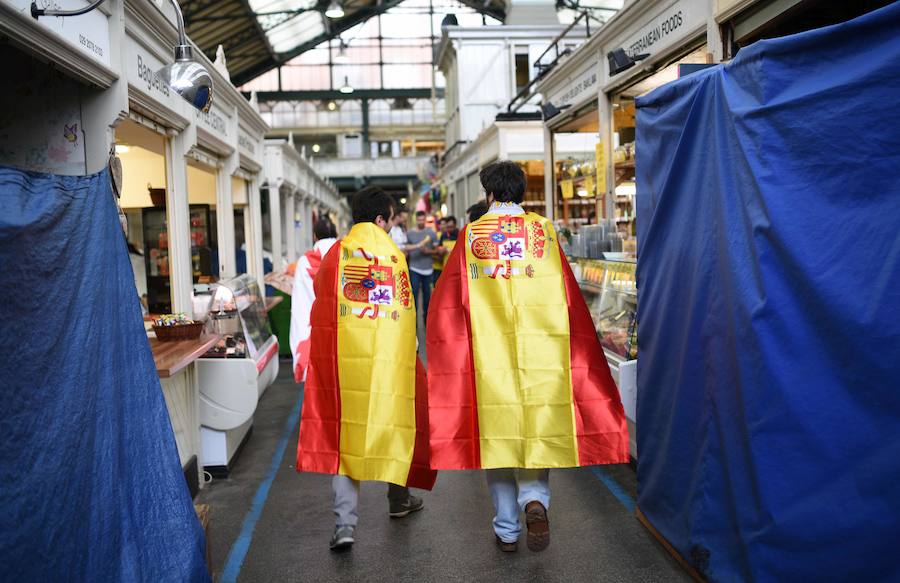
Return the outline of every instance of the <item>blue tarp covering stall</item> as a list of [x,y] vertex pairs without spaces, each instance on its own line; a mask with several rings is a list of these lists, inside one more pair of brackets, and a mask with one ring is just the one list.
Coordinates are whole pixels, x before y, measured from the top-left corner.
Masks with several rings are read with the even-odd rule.
[[0,580],[24,582],[209,582],[204,555],[205,541],[188,493],[160,384],[144,329],[132,271],[107,172],[84,177],[51,176],[0,167],[0,475]]
[[638,379],[639,509],[677,551],[711,581],[900,581],[900,213],[900,6],[899,2],[848,23],[751,45],[731,63],[688,76],[637,100],[639,338]]

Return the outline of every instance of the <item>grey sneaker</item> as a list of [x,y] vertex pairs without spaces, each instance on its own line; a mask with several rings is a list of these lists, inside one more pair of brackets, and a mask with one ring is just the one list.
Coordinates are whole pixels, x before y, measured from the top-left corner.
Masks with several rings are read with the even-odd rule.
[[354,536],[354,526],[336,526],[334,534],[329,544],[331,550],[338,551],[348,549],[352,546],[355,541]]
[[401,518],[420,510],[424,507],[423,499],[410,495],[406,499],[401,501],[391,502],[389,509],[389,516],[393,518]]

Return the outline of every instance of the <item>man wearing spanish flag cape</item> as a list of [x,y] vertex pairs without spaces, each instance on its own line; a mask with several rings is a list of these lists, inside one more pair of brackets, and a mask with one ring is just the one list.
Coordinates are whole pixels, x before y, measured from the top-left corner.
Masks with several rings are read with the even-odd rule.
[[427,323],[431,464],[434,469],[485,469],[496,514],[492,522],[497,542],[503,551],[515,551],[521,530],[519,514],[524,510],[528,548],[538,552],[549,545],[549,469],[628,462],[628,437],[623,408],[588,310],[549,220],[521,209],[526,183],[524,172],[513,162],[497,162],[481,170],[481,180],[491,206],[487,214],[464,229],[434,292]]
[[406,260],[387,233],[393,211],[393,199],[379,189],[365,189],[354,196],[352,206],[354,225],[347,236],[333,245],[321,263],[314,284],[316,298],[311,311],[311,356],[304,393],[296,470],[333,474],[335,532],[330,544],[332,550],[352,546],[357,519],[359,481],[370,480],[389,482],[390,516],[400,518],[422,508],[422,500],[410,495],[407,485],[431,490],[437,474],[429,468],[427,393],[424,371],[416,355],[416,318]]

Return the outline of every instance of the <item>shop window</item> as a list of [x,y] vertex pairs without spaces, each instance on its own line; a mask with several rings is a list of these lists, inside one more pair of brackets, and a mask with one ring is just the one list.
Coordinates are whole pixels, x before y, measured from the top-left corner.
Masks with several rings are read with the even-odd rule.
[[[599,113],[595,107],[590,106],[576,114],[573,120],[556,129],[553,136],[554,184],[554,218],[561,220],[564,226],[574,232],[584,226],[597,224],[607,217],[605,193],[606,180],[603,160],[597,161],[599,137]],[[598,174],[598,167],[602,170]]]

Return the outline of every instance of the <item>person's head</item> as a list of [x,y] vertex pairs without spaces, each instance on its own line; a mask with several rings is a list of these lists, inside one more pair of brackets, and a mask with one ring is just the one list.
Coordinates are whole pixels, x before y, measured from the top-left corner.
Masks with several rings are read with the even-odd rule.
[[392,222],[394,226],[399,226],[403,225],[407,222],[408,216],[408,211],[405,207],[401,207],[396,209]]
[[443,226],[445,233],[450,234],[457,230],[457,221],[455,216],[449,216],[444,219],[444,224]]
[[439,217],[437,224],[437,228],[438,232],[445,232],[446,228],[446,219],[445,217],[441,217],[440,219]]
[[371,186],[358,191],[352,198],[351,207],[352,217],[355,224],[366,222],[372,222],[386,231],[390,229],[394,206],[394,199],[380,188]]
[[424,229],[426,224],[426,213],[420,210],[416,212],[416,223],[417,229]]
[[486,214],[488,210],[488,205],[486,201],[480,200],[471,206],[466,210],[467,214],[468,222],[472,222],[476,221]]
[[313,234],[316,241],[331,238],[337,238],[337,233],[335,225],[327,218],[322,218],[317,220],[313,228]]
[[486,193],[488,202],[509,202],[518,204],[523,201],[526,187],[526,177],[524,172],[516,163],[509,161],[499,161],[491,164],[482,169],[480,176],[481,183]]

